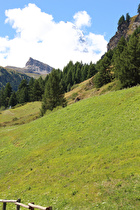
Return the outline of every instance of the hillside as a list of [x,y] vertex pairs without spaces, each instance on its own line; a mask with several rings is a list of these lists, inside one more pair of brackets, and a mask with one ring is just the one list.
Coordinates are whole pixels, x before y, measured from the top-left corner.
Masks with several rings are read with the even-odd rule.
[[[139,189],[140,189],[139,181],[140,169],[139,165],[140,159],[139,155],[140,147],[140,108],[140,86],[130,88],[86,99],[73,104],[67,107],[48,114],[42,118],[36,120],[27,124],[10,127],[0,128],[0,190],[0,198],[13,199],[21,198],[23,203],[27,203],[32,200],[41,205],[46,206],[52,205],[54,209],[126,209],[139,209],[140,205]],[[10,209],[15,209],[15,206],[11,206]]]
[[2,67],[0,67],[0,89],[5,86],[6,86],[6,83],[10,82],[11,85],[13,89],[14,90],[16,91],[17,90],[19,85],[23,79],[26,79],[28,82],[30,79],[30,77],[22,73],[18,73],[18,72],[14,70],[10,70]]
[[71,88],[72,90],[64,94],[67,100],[68,104],[69,105],[76,102],[80,100],[86,99],[91,97],[100,95],[108,93],[115,90],[119,90],[118,81],[114,81],[102,86],[101,88],[95,88],[95,85],[93,83],[93,76],[92,78],[85,80],[85,81],[75,85]]
[[38,118],[39,118],[40,114],[41,102],[38,101],[34,102],[27,103],[24,105],[18,105],[15,107],[11,109],[7,109],[3,111],[0,112],[0,127],[10,126],[12,125],[16,125],[25,124]]

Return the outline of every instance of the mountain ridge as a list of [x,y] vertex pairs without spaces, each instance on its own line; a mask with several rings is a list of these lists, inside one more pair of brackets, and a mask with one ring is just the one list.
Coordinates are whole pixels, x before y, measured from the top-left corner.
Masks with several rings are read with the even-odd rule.
[[7,66],[4,68],[8,69],[12,69],[21,73],[28,74],[26,73],[31,73],[39,75],[44,75],[48,74],[52,71],[53,67],[49,66],[49,65],[42,62],[34,59],[31,56],[28,61],[26,63],[25,67],[22,68],[13,66]]

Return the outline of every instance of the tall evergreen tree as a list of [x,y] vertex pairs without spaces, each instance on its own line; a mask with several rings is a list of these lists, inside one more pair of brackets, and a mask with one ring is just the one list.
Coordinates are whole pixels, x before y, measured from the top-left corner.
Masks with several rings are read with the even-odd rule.
[[136,36],[132,35],[129,41],[127,46],[122,53],[119,59],[118,60],[117,68],[118,74],[118,78],[120,81],[123,88],[126,87],[130,87],[135,85],[140,84],[140,40],[139,36]]
[[21,104],[29,101],[29,90],[28,85],[26,80],[22,80],[18,88],[17,95],[17,99],[19,104],[20,103]]
[[128,24],[130,21],[130,16],[128,12],[126,15],[126,20]]
[[31,78],[29,82],[29,101],[34,101],[33,88],[35,80],[34,78]]
[[8,105],[12,107],[16,105],[17,103],[17,99],[15,91],[11,94],[9,101],[9,104]]
[[19,90],[28,86],[27,81],[28,80],[23,79],[20,84],[18,88],[18,90]]
[[113,55],[113,51],[111,51],[113,50],[109,51],[105,54],[104,58],[100,60],[97,64],[97,67],[96,67],[99,72],[95,75],[94,80],[93,80],[96,87],[97,88],[98,88],[110,82],[111,82],[114,77],[111,73],[111,69],[110,67]]
[[5,102],[6,104],[4,92],[4,87],[2,87],[0,91],[0,107],[6,107],[6,105]]
[[79,65],[76,70],[76,83],[80,83],[82,81],[81,74],[81,70]]
[[82,67],[81,72],[82,75],[80,76],[82,77],[82,81],[86,80],[87,78],[88,71],[89,67],[90,66],[86,64]]
[[20,91],[19,93],[18,91],[18,101],[21,105],[22,104],[26,102],[29,102],[29,96],[28,89],[26,86],[24,89],[23,87]]
[[120,64],[120,57],[125,48],[126,48],[127,44],[127,43],[124,37],[122,36],[118,43],[118,44],[114,51],[113,58],[113,60],[112,58],[115,68],[115,77],[118,77],[118,71]]
[[5,87],[4,91],[5,101],[5,107],[8,107],[9,100],[12,93],[12,88],[9,82],[8,82]]
[[118,22],[118,26],[119,26],[125,22],[125,18],[124,15],[122,15],[119,20]]
[[67,87],[67,91],[68,93],[71,89],[71,87],[70,82]]
[[[38,80],[41,92],[41,97],[42,99],[42,95],[44,94],[45,83],[41,76],[40,76]],[[57,71],[58,71],[58,70],[57,69]]]
[[9,98],[10,97],[12,92],[12,88],[9,82],[8,82],[5,87],[4,94],[6,98],[8,97]]
[[33,85],[33,101],[41,101],[42,99],[43,89],[41,88],[38,80],[35,80],[35,81]]
[[67,75],[67,79],[66,80],[68,86],[70,84],[71,87],[73,83],[72,80],[72,69],[71,67],[68,71]]
[[66,106],[66,99],[64,97],[64,92],[62,87],[56,70],[52,70],[52,71],[49,76],[49,78],[47,82],[45,87],[45,91],[43,99],[41,111],[41,115],[43,115],[46,111],[47,109],[52,110],[56,107],[59,106],[64,106],[62,107]]
[[140,5],[139,3],[137,12],[140,14]]
[[97,73],[95,66],[96,65],[91,63],[93,62],[91,62],[88,69],[87,79],[92,77],[93,76]]

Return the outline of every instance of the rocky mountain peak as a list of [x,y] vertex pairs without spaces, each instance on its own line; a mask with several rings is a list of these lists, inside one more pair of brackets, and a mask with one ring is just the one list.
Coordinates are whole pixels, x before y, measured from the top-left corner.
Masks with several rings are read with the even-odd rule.
[[11,69],[21,73],[29,75],[28,74],[28,73],[40,75],[45,75],[51,72],[53,68],[47,64],[44,63],[34,59],[30,57],[26,64],[24,68],[22,68],[11,66],[6,66],[6,69]]
[[49,66],[49,65],[34,59],[30,57],[26,64],[24,69],[30,73],[46,74],[47,74],[51,72],[53,68]]
[[30,57],[25,66],[33,65],[34,63],[38,63],[36,61],[38,60],[34,60],[34,59]]

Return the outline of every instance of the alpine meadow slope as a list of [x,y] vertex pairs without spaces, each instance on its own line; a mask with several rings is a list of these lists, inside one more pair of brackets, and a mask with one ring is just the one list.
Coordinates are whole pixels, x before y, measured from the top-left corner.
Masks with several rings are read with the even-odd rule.
[[[26,124],[0,128],[0,199],[16,199],[21,198],[23,203],[27,203],[33,201],[38,204],[44,206],[51,206],[55,209],[114,209],[140,209],[140,198],[139,194],[140,186],[140,126],[140,85],[132,88],[109,93],[79,101],[62,109],[47,114],[41,118]],[[15,206],[8,204],[10,209],[15,209]],[[0,202],[0,209],[2,205]]]

